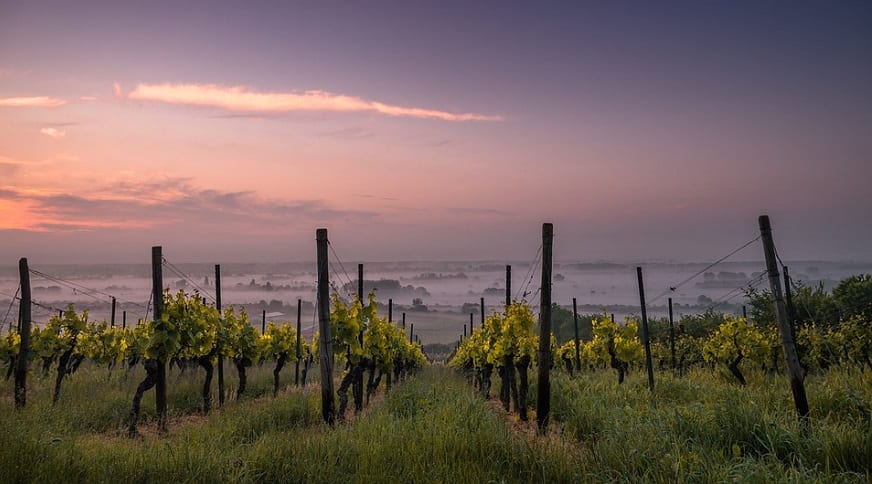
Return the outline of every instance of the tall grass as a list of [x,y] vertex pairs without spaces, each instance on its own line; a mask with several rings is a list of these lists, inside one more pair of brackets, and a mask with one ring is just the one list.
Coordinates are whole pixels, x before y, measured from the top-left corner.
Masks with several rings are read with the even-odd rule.
[[616,385],[614,375],[607,372],[593,372],[572,378],[561,372],[554,377],[552,410],[555,421],[591,456],[591,477],[598,479],[626,479],[652,482],[747,480],[780,481],[865,481],[872,477],[872,429],[858,406],[847,397],[848,392],[859,401],[872,402],[872,375],[842,370],[811,376],[805,381],[812,409],[812,419],[807,428],[798,422],[786,377],[750,371],[748,386],[742,388],[712,371],[700,369],[680,380],[665,372],[657,375],[656,391],[650,395],[643,373],[632,375],[624,385]]
[[[710,482],[733,481],[770,482],[868,482],[872,476],[872,430],[861,407],[872,407],[872,373],[838,370],[806,379],[812,411],[811,425],[806,429],[797,423],[787,383],[782,377],[750,372],[747,387],[739,387],[714,372],[699,369],[681,380],[660,372],[655,393],[649,394],[643,373],[633,373],[620,387],[611,372],[590,372],[572,378],[559,371],[553,376],[552,422],[549,433],[538,437],[474,393],[465,380],[449,370],[434,366],[398,385],[359,416],[332,429],[320,421],[320,394],[315,385],[305,389],[284,388],[275,399],[271,394],[271,368],[266,366],[250,370],[251,395],[237,402],[232,399],[208,416],[199,415],[201,373],[170,374],[170,431],[166,436],[154,433],[153,395],[142,405],[145,412],[142,438],[128,439],[122,432],[140,370],[107,372],[104,368],[83,368],[66,383],[58,406],[51,406],[50,379],[33,381],[26,410],[12,411],[11,382],[0,383],[0,441],[0,482],[606,482]],[[235,388],[234,372],[228,372],[228,387]]]

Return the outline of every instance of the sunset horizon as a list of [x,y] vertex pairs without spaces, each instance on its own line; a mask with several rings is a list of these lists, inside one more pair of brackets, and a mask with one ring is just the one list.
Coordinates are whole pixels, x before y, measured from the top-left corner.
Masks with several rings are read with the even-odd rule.
[[725,5],[672,2],[662,6],[594,5],[551,6],[448,3],[414,6],[385,1],[363,11],[333,2],[248,8],[231,3],[123,5],[9,2],[0,8],[0,256],[9,265],[22,256],[47,263],[137,262],[147,258],[150,246],[161,245],[183,262],[312,260],[315,228],[326,227],[348,260],[528,260],[535,254],[542,222],[555,224],[555,258],[591,261],[711,261],[758,235],[757,216],[768,213],[783,257],[794,260],[872,260],[872,227],[867,222],[872,202],[867,186],[872,174],[870,7],[862,4]]

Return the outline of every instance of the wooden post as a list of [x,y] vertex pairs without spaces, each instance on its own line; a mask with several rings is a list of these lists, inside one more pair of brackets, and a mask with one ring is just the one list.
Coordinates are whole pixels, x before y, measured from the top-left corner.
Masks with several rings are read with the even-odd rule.
[[389,298],[388,305],[388,322],[392,324],[393,311],[393,307],[392,300],[393,299]]
[[122,328],[125,329],[126,329],[126,310],[122,311]]
[[674,329],[673,304],[673,301],[671,297],[668,300],[668,307],[669,329],[670,345],[671,363],[671,367],[673,371],[676,369],[675,338]]
[[801,421],[806,422],[809,416],[809,407],[804,386],[802,370],[789,324],[787,312],[780,285],[780,281],[769,217],[765,215],[761,215],[758,220],[764,252],[771,291],[774,302],[778,324],[781,335],[782,344],[787,363],[791,387],[797,412]]
[[110,327],[114,327],[115,326],[116,304],[116,298],[112,296],[111,303],[111,312],[110,323]]
[[[225,393],[224,368],[223,348],[218,345],[217,368],[218,390],[219,407],[223,405]],[[221,275],[220,264],[215,264],[215,280],[216,302],[216,308],[219,313],[219,319],[223,325],[222,305],[221,288]]]
[[484,297],[480,297],[480,321],[482,325],[483,326],[485,319],[485,304]]
[[550,372],[551,354],[550,347],[551,325],[551,282],[552,260],[553,227],[552,223],[544,223],[542,227],[542,257],[540,307],[540,332],[539,337],[538,362],[537,406],[536,410],[537,424],[540,432],[544,432],[547,426],[550,409]]
[[413,339],[414,333],[414,325],[412,322],[410,325],[410,334],[409,332],[410,343],[413,343],[414,341],[414,337]]
[[32,314],[31,309],[32,302],[28,262],[26,258],[21,258],[19,262],[19,272],[21,289],[20,298],[18,330],[20,337],[19,356],[17,360],[14,375],[14,393],[15,409],[22,409],[26,404],[26,380],[29,363],[30,339]]
[[332,377],[333,370],[332,366],[333,354],[330,330],[329,291],[328,240],[327,229],[322,228],[316,230],[317,254],[317,266],[318,280],[317,287],[320,342],[319,340],[320,365],[322,400],[322,414],[324,421],[333,426],[335,419],[333,382]]
[[470,333],[468,334],[472,335],[473,334],[474,320],[474,313],[472,312],[470,312],[470,324],[469,322]]
[[511,269],[511,265],[506,265],[506,309],[511,305],[511,288],[512,282]]
[[644,346],[645,350],[647,372],[649,389],[652,393],[654,390],[654,380],[652,360],[650,346],[650,339],[646,305],[642,272],[642,268],[637,266],[637,274],[640,300]]
[[402,312],[402,328],[405,332],[406,326],[406,313],[404,312]]
[[577,371],[580,371],[581,367],[580,362],[580,348],[579,331],[578,324],[577,301],[575,297],[572,299],[573,305],[574,329],[575,356],[575,366]]
[[747,313],[746,306],[744,305],[742,305],[742,316],[747,322]]
[[262,310],[262,329],[261,334],[265,334],[266,316],[266,309]]
[[295,386],[299,386],[300,368],[300,361],[302,357],[301,336],[301,317],[302,303],[301,299],[298,299],[297,311],[296,342],[296,351],[295,374]]
[[[163,310],[162,250],[162,246],[154,246],[152,249],[152,283],[153,316],[155,321],[161,321]],[[166,373],[166,361],[162,360],[157,360],[157,380],[155,389],[156,403],[156,407],[158,415],[158,429],[165,432],[167,428]]]
[[467,334],[467,326],[465,323],[463,326],[463,337],[465,338]]

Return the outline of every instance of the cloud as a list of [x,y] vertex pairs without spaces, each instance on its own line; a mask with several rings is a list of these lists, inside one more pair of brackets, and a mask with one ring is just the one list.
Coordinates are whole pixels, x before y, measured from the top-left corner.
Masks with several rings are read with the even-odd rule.
[[36,96],[32,97],[14,97],[0,98],[0,107],[56,107],[61,106],[67,103],[65,100],[57,98],[45,96]]
[[59,139],[66,136],[66,130],[58,129],[53,127],[41,128],[39,132],[55,139]]
[[[250,112],[267,113],[308,111],[349,112],[373,112],[390,116],[441,120],[446,121],[500,121],[503,117],[474,113],[458,113],[415,107],[396,106],[374,101],[370,101],[357,97],[314,90],[301,92],[257,92],[241,86],[228,87],[211,84],[140,84],[127,95],[131,99],[155,101],[177,104],[212,107],[234,112]],[[116,84],[116,95],[121,88]]]
[[117,83],[113,83],[113,94],[116,99],[123,99],[124,97],[123,91],[122,88],[119,83],[115,82]]
[[90,231],[102,229],[149,229],[163,227],[179,227],[189,231],[205,230],[222,233],[281,233],[287,226],[306,221],[325,223],[337,220],[366,220],[375,217],[375,213],[359,210],[344,210],[333,207],[323,200],[287,200],[267,199],[248,191],[232,192],[195,187],[188,178],[166,178],[119,182],[91,189],[86,195],[75,192],[27,189],[13,186],[0,187],[0,206],[15,207],[19,222],[0,224],[0,230],[23,230],[37,232],[76,231]]
[[93,96],[81,96],[80,95],[79,100],[88,102],[89,101],[96,101],[97,99],[97,97]]

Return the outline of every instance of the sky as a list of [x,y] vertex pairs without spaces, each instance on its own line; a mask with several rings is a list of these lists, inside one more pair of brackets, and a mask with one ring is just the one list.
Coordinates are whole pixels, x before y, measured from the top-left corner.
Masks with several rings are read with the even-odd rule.
[[[781,256],[793,260],[872,260],[872,4],[866,2],[529,2],[496,1],[370,2],[66,2],[0,0],[0,258],[5,266],[27,256],[33,263],[149,262],[151,245],[161,245],[168,260],[189,262],[292,261],[315,259],[315,228],[326,227],[336,252],[347,261],[436,260],[526,260],[535,258],[543,222],[554,223],[554,254],[557,259],[595,261],[709,261],[758,236],[757,216],[768,213]],[[757,245],[736,257],[747,261],[763,258]]]

